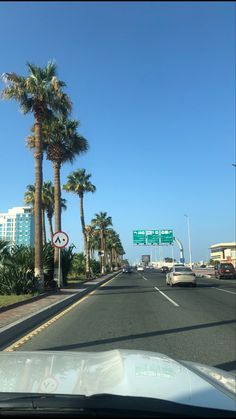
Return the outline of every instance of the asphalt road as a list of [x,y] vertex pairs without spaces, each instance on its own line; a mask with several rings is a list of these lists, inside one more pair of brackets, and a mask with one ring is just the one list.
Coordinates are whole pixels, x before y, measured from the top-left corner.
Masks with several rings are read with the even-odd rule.
[[114,349],[135,349],[161,352],[174,358],[198,362],[218,367],[236,374],[236,280],[219,280],[211,278],[199,278],[197,287],[181,286],[171,288],[165,284],[165,275],[153,270],[147,270],[143,272],[134,272],[130,274],[120,274],[108,283],[96,290],[74,308],[19,348],[20,351],[37,350],[99,351]]

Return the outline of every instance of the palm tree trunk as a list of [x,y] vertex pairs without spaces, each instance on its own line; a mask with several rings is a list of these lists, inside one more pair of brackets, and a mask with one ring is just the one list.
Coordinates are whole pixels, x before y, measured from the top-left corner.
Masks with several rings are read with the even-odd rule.
[[[53,165],[54,171],[54,216],[55,228],[55,232],[61,231],[61,194],[60,173],[60,169],[61,165],[59,161],[54,161]],[[54,279],[58,280],[59,258],[59,249],[55,247],[54,252]],[[60,275],[61,279],[61,283],[62,283],[62,275]],[[57,284],[60,286],[62,284]]]
[[80,216],[82,229],[84,240],[84,248],[86,260],[86,277],[89,277],[90,275],[90,263],[89,252],[87,236],[85,228],[85,222],[83,204],[83,193],[81,193],[79,194],[80,200]]
[[82,230],[83,235],[84,239],[84,249],[86,249],[86,245],[87,239],[85,229],[85,221],[84,217],[83,200],[83,194],[81,194],[83,193],[79,194],[80,200],[80,215]]
[[86,277],[90,277],[91,276],[90,261],[90,238],[88,233],[88,236],[86,238]]
[[103,255],[101,257],[101,273],[104,274],[105,272],[105,250],[104,233],[102,229],[101,230],[101,249],[103,253]]
[[39,114],[35,112],[35,150],[34,154],[35,164],[35,192],[34,215],[35,220],[34,237],[34,243],[35,253],[34,260],[35,264],[34,269],[34,274],[38,281],[38,286],[40,291],[42,291],[44,287],[43,262],[43,248],[42,225],[42,184],[43,180],[42,163],[43,158],[42,145],[42,137],[41,120]]
[[42,229],[43,241],[43,245],[47,244],[46,243],[46,232],[45,217],[45,211],[46,210],[42,209]]
[[49,225],[50,237],[51,240],[52,242],[53,232],[52,217],[51,216],[47,214],[48,222]]

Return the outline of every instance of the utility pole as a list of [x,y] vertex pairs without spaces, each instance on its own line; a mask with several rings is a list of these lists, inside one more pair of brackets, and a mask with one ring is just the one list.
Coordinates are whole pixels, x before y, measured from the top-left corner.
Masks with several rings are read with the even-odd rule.
[[188,238],[189,250],[189,254],[190,266],[192,269],[192,261],[191,246],[190,231],[189,220],[189,216],[185,214],[183,215],[187,218],[188,234]]

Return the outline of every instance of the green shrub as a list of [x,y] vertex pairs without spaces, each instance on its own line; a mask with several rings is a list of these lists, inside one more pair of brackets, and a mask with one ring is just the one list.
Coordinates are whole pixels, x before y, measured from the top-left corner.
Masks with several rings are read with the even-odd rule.
[[74,255],[73,260],[71,265],[70,274],[73,277],[77,277],[78,275],[85,274],[85,256],[83,252],[75,254]]
[[63,282],[66,286],[67,283],[68,275],[72,268],[73,262],[74,259],[76,255],[73,252],[74,247],[75,249],[75,245],[71,244],[68,248],[65,248],[61,250],[61,260],[62,272]]
[[100,274],[100,262],[94,259],[92,260],[91,261],[91,267],[93,274],[98,275]]

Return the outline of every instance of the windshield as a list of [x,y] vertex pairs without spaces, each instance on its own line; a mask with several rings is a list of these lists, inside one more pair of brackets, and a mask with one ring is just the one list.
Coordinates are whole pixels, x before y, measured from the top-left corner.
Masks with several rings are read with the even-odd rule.
[[[236,266],[235,209],[235,2],[168,2],[64,1],[55,2],[0,2],[1,69],[0,74],[0,170],[1,188],[0,211],[0,393],[34,393],[92,395],[101,393],[169,400],[174,403],[232,409],[232,401],[224,386],[226,373],[232,375],[229,388],[233,387],[236,371],[236,273],[232,267]],[[215,372],[205,377],[198,372],[213,367],[224,372],[220,381]],[[190,369],[188,362],[202,364],[204,369]],[[215,376],[219,385],[209,383],[209,376]]]

